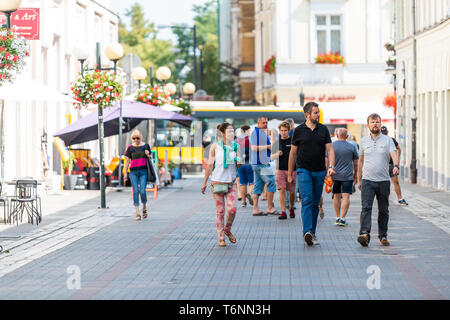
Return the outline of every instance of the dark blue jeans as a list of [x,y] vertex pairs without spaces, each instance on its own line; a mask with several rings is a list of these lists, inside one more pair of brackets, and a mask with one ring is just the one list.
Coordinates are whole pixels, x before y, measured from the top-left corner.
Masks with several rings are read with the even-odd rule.
[[322,194],[324,183],[324,179],[326,175],[326,171],[315,172],[311,172],[305,169],[297,169],[297,184],[298,184],[301,196],[302,206],[301,210],[303,229],[303,235],[309,230],[313,236],[316,232],[317,221],[319,212],[319,202]]
[[133,198],[134,206],[139,206],[139,195],[140,195],[142,203],[147,203],[146,189],[147,181],[147,176],[148,174],[147,169],[140,169],[138,170],[130,170],[129,176],[130,180],[133,190]]

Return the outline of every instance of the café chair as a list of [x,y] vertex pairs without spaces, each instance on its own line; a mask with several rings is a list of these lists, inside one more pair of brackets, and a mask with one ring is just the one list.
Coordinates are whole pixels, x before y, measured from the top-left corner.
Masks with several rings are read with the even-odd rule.
[[6,224],[8,219],[7,218],[7,212],[9,212],[9,203],[8,199],[6,195],[2,195],[2,184],[0,181],[0,204],[3,204],[4,218],[4,223]]
[[17,180],[16,183],[14,195],[10,200],[11,203],[10,208],[10,221],[13,217],[18,225],[19,218],[21,222],[22,220],[24,211],[26,211],[28,216],[28,222],[34,223],[34,217],[36,217],[36,223],[38,224],[42,221],[41,206],[41,200],[37,193],[37,180]]

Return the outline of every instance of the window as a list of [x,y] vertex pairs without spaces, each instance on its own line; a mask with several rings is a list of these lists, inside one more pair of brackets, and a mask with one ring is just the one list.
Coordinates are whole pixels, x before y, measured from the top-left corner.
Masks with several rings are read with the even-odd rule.
[[316,29],[317,51],[318,54],[322,54],[330,51],[335,52],[342,53],[342,41],[341,37],[342,33],[342,20],[340,15],[316,15],[315,18]]

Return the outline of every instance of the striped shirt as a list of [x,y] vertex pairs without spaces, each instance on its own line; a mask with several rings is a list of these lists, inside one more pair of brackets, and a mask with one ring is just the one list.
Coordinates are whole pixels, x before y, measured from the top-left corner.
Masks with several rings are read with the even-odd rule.
[[130,145],[128,146],[126,151],[125,156],[131,159],[130,171],[133,170],[146,169],[147,167],[147,157],[145,153],[145,149],[151,152],[150,146],[148,144],[144,144],[146,145],[135,147],[137,146]]

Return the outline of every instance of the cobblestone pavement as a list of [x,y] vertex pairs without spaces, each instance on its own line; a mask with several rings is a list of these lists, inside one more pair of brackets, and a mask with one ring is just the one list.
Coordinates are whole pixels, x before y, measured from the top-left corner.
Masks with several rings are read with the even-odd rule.
[[359,229],[360,193],[354,194],[348,216],[349,227],[334,226],[334,214],[330,195],[324,194],[325,218],[319,221],[317,235],[321,245],[306,247],[301,234],[300,203],[297,203],[296,218],[281,221],[275,216],[251,217],[251,208],[239,208],[232,230],[238,240],[236,244],[228,244],[226,248],[219,248],[215,228],[215,209],[211,194],[204,195],[200,193],[201,178],[191,177],[175,183],[175,188],[162,189],[156,201],[149,192],[150,206],[149,219],[135,222],[130,191],[107,193],[108,210],[97,209],[99,201],[94,193],[75,191],[68,195],[53,197],[52,212],[39,226],[26,224],[0,229],[0,236],[14,236],[21,235],[19,239],[0,239],[0,243],[9,253],[0,253],[0,299],[226,299],[450,299],[450,250],[449,231],[450,209],[447,193],[438,194],[429,189],[403,185],[404,194],[410,205],[402,208],[391,201],[389,231],[390,247],[380,247],[377,240],[377,215],[374,207],[372,237],[369,247],[363,248],[356,241]]

